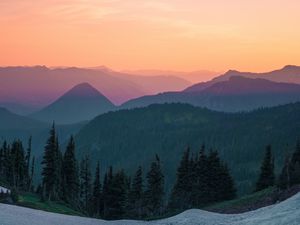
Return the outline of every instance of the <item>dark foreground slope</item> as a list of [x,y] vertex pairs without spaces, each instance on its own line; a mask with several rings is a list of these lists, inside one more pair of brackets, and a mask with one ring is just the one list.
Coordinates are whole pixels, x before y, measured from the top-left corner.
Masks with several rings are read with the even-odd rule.
[[94,119],[79,132],[76,138],[79,155],[83,155],[89,153],[94,162],[100,160],[103,169],[110,165],[127,169],[131,172],[140,164],[146,169],[156,153],[161,157],[166,178],[167,187],[174,182],[176,168],[184,149],[189,145],[193,151],[198,151],[204,142],[208,148],[218,149],[222,158],[227,162],[236,180],[239,191],[244,193],[251,190],[258,174],[260,164],[266,144],[272,144],[275,156],[276,170],[281,166],[287,153],[292,152],[297,139],[300,135],[300,103],[296,103],[278,107],[258,110],[248,113],[223,113],[195,107],[185,104],[174,104],[154,105],[144,108],[107,113]]

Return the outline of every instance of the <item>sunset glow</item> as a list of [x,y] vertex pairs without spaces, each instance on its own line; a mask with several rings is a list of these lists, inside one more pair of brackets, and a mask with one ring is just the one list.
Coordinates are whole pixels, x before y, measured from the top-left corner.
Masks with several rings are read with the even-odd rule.
[[279,68],[286,64],[300,64],[300,32],[299,28],[300,14],[300,1],[296,0],[283,1],[279,0],[253,0],[249,1],[227,0],[212,0],[208,1],[190,0],[55,0],[1,0],[0,5],[0,24],[1,28],[0,43],[1,54],[0,59],[0,66],[17,65],[77,66],[91,66],[104,65],[118,70],[133,69],[168,69],[184,71],[203,69],[222,71],[233,69],[252,71],[263,71]]

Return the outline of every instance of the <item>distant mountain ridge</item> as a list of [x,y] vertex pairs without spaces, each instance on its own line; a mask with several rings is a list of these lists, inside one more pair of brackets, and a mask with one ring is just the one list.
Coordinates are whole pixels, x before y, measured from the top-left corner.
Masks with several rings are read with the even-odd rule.
[[131,100],[122,105],[123,108],[129,108],[144,107],[156,103],[188,103],[195,106],[206,107],[213,110],[229,112],[247,111],[263,107],[268,107],[300,101],[300,84],[286,83],[280,83],[260,78],[253,78],[255,79],[239,76],[231,76],[227,80],[215,82],[211,82],[210,85],[200,86],[192,86],[190,90],[186,90],[181,92],[171,92],[150,96],[146,96]]
[[76,123],[82,121],[89,120],[98,115],[109,111],[114,109],[115,107],[106,97],[88,83],[82,83],[75,86],[54,102],[48,106],[30,116],[35,119],[48,122],[54,121],[59,124],[69,124]]
[[259,78],[268,80],[276,82],[291,83],[293,83],[300,84],[300,66],[288,65],[281,68],[283,69],[276,70],[269,72],[263,73],[241,72],[234,70],[230,70],[224,74],[217,77],[207,82],[202,82],[191,86],[186,89],[185,88],[185,92],[198,92],[204,90],[204,89],[209,87],[215,83],[228,80],[229,78],[234,76],[238,76],[255,79],[255,78]]
[[[180,91],[191,85],[191,83],[181,78],[173,76],[165,77],[166,76],[138,77],[139,76],[114,71],[105,67],[89,68],[66,67],[50,68],[43,66],[24,67],[18,66],[16,67],[0,67],[0,103],[6,103],[4,107],[10,107],[11,111],[15,109],[17,104],[24,105],[33,105],[33,109],[40,108],[51,103],[60,96],[67,90],[80,83],[86,82],[91,84],[115,104],[120,104],[130,99],[149,94],[153,94],[166,91]],[[24,115],[31,110],[27,109],[23,110],[23,107],[19,107],[17,110]],[[14,107],[9,106],[14,105]]]

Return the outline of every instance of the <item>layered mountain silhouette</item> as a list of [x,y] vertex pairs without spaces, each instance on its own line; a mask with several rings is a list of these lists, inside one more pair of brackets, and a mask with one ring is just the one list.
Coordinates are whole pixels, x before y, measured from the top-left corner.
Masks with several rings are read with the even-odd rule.
[[255,78],[259,78],[268,80],[276,82],[293,83],[295,83],[300,84],[300,66],[287,65],[281,69],[272,71],[271,72],[261,73],[241,72],[234,70],[230,70],[224,74],[215,78],[210,81],[206,82],[201,82],[191,86],[186,89],[185,92],[198,92],[203,90],[218,82],[223,81],[229,80],[230,78],[231,77],[236,76],[240,76],[255,79]]
[[0,130],[13,130],[26,128],[27,129],[39,129],[43,127],[45,127],[46,124],[42,122],[29,118],[15,114],[4,108],[0,107]]
[[[44,66],[37,66],[33,67],[0,67],[0,106],[9,107],[10,111],[17,109],[18,113],[26,114],[51,103],[60,96],[67,90],[80,83],[86,82],[91,84],[115,104],[120,104],[130,99],[139,97],[145,95],[154,94],[167,91],[179,91],[184,89],[191,85],[191,83],[181,78],[173,76],[159,76],[141,77],[124,73],[117,72],[104,67],[99,67],[90,69],[73,67],[61,68],[48,68]],[[32,106],[32,109],[25,109],[21,105]],[[18,104],[21,106],[17,108]]]
[[197,106],[206,107],[213,110],[231,112],[252,110],[257,108],[274,106],[299,101],[300,99],[300,84],[282,83],[275,82],[268,80],[259,78],[253,79],[237,76],[233,76],[224,81],[213,83],[205,88],[197,89],[195,85],[192,92],[191,89],[180,92],[171,92],[150,96],[146,96],[129,101],[121,106],[124,108],[129,108],[144,107],[156,103],[188,103]]
[[54,121],[59,124],[69,124],[92,119],[94,117],[114,109],[115,107],[106,97],[88,83],[82,83],[77,85],[67,92],[62,96],[54,102],[41,110],[31,115],[32,118],[43,121],[50,122]]

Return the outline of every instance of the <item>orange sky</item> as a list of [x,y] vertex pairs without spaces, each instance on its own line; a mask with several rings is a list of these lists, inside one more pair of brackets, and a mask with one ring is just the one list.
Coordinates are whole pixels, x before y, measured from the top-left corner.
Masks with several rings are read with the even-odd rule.
[[0,66],[13,65],[83,66],[91,66],[104,65],[118,70],[131,69],[167,69],[185,71],[204,69],[219,71],[224,71],[228,69],[236,69],[246,71],[265,71],[281,67],[286,64],[300,64],[300,0],[294,0],[124,0],[0,0],[0,50]]

